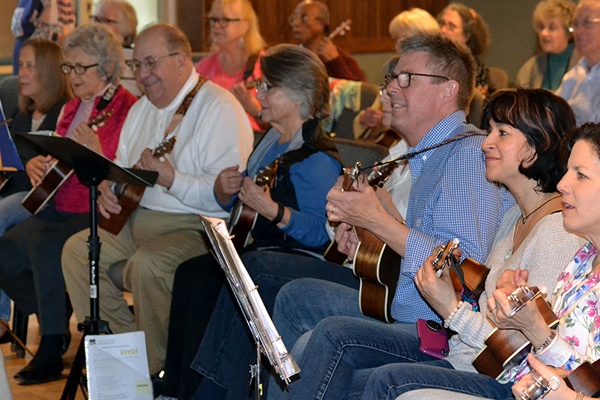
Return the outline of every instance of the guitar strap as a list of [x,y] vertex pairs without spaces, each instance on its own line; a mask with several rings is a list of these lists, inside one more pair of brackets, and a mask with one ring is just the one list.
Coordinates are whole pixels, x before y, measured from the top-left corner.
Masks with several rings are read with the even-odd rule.
[[165,134],[165,138],[174,131],[186,113],[193,100],[195,96],[203,85],[207,80],[205,77],[200,76],[198,81],[194,88],[188,93],[175,113],[166,129]]

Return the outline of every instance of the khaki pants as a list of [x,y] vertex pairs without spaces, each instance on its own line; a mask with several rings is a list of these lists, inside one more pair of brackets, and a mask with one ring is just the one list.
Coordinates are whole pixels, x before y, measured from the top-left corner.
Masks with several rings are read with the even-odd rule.
[[[109,322],[109,326],[114,333],[120,333],[141,330],[145,332],[150,372],[155,373],[162,369],[166,353],[169,315],[173,280],[176,269],[183,261],[208,252],[209,245],[198,215],[158,212],[140,208],[131,217],[121,232],[116,236],[100,229],[101,249],[98,269],[99,287],[100,318]],[[84,230],[69,238],[63,249],[62,264],[65,280],[71,299],[77,320],[81,321],[90,314],[89,305],[89,264],[87,242],[90,230]],[[133,293],[135,316],[130,312],[121,292],[108,277],[107,270],[111,264],[127,259],[123,274],[124,287]]]

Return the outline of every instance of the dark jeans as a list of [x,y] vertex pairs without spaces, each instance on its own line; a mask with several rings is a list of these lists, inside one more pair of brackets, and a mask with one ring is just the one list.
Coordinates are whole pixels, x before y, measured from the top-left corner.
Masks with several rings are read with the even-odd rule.
[[170,313],[169,332],[167,346],[167,352],[164,370],[164,382],[162,391],[163,395],[184,400],[190,399],[203,377],[189,367],[191,363],[203,337],[218,296],[226,281],[225,276],[220,266],[212,254],[205,254],[191,259],[181,264],[177,269],[174,280]]
[[[204,337],[192,366],[207,379],[203,379],[194,398],[215,400],[222,399],[242,400],[251,397],[252,389],[249,385],[249,365],[256,363],[255,342],[251,335],[246,322],[241,314],[236,300],[228,288],[221,291]],[[266,251],[245,253],[242,259],[258,290],[268,312],[272,314],[276,296],[280,288],[289,281],[302,277],[314,277],[336,282],[354,288],[358,288],[358,282],[350,269],[307,256]]]
[[61,267],[61,254],[64,243],[71,236],[87,227],[89,222],[89,214],[75,214],[59,212],[52,206],[47,206],[38,214],[9,229],[0,239],[0,286],[25,315],[38,313],[41,335],[65,334],[67,329],[66,290]]

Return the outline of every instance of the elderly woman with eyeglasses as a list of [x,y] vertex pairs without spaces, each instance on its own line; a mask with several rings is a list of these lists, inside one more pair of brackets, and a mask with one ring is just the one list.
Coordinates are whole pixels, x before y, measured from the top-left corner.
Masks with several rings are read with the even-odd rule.
[[[24,314],[37,313],[42,337],[37,353],[30,363],[14,376],[22,384],[36,384],[60,378],[63,367],[61,356],[68,346],[69,339],[66,290],[61,268],[61,253],[64,242],[72,235],[88,226],[89,218],[89,189],[73,173],[57,191],[49,204],[33,217],[15,226],[0,238],[0,285]],[[64,62],[61,66],[75,97],[63,106],[56,129],[58,135],[69,138],[109,158],[114,159],[121,128],[129,109],[137,99],[119,85],[119,77],[124,61],[120,40],[105,27],[94,24],[78,28],[67,37],[63,45]],[[43,179],[45,172],[52,170],[54,160],[51,155],[40,155],[30,160],[26,166],[26,171],[33,186],[47,184]]]
[[[326,218],[324,210],[327,193],[341,173],[341,159],[334,146],[319,126],[319,120],[327,114],[329,107],[329,89],[327,75],[323,64],[315,54],[299,46],[283,44],[269,48],[260,59],[263,76],[256,82],[257,96],[261,103],[261,119],[272,126],[249,157],[247,171],[239,171],[237,165],[224,169],[217,177],[214,187],[215,196],[223,209],[231,211],[236,202],[257,212],[257,219],[251,231],[253,242],[238,250],[242,252],[265,249],[284,252],[299,252],[303,254],[322,254],[330,240],[325,230]],[[206,255],[189,260],[178,268],[174,282],[165,373],[166,380],[162,394],[169,397],[188,398],[192,395],[201,377],[189,367],[202,338],[219,294],[234,302],[226,290],[220,291],[226,279],[212,255]],[[254,178],[268,167],[273,168],[272,187],[255,183]],[[201,398],[219,399],[220,394],[204,392]],[[245,379],[231,384],[236,387],[245,387]],[[240,399],[233,388],[228,398]],[[239,339],[245,343],[246,326]]]
[[258,18],[249,0],[214,0],[210,9],[207,20],[210,28],[211,53],[196,65],[196,71],[201,75],[230,91],[240,102],[248,114],[252,127],[256,131],[264,130],[267,125],[262,122],[259,117],[260,105],[256,99],[252,84],[253,80],[261,77],[259,57],[266,44],[260,33]]

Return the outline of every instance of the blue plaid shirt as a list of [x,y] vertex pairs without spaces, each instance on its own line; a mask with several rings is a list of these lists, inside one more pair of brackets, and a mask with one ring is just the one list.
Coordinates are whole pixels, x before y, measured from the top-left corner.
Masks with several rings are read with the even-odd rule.
[[[409,160],[412,175],[411,190],[406,220],[407,225],[410,229],[406,245],[406,257],[402,260],[400,276],[392,306],[392,316],[399,322],[414,322],[420,318],[440,321],[440,317],[432,310],[420,295],[414,283],[415,274],[435,247],[455,238],[459,239],[463,257],[469,257],[483,263],[492,247],[496,231],[505,212],[515,203],[510,193],[487,181],[485,177],[485,163],[481,145],[485,136],[473,136],[424,152]],[[466,123],[465,112],[459,111],[446,117],[433,127],[411,151],[417,151],[436,144],[451,137],[471,131],[480,132],[475,126]]]

